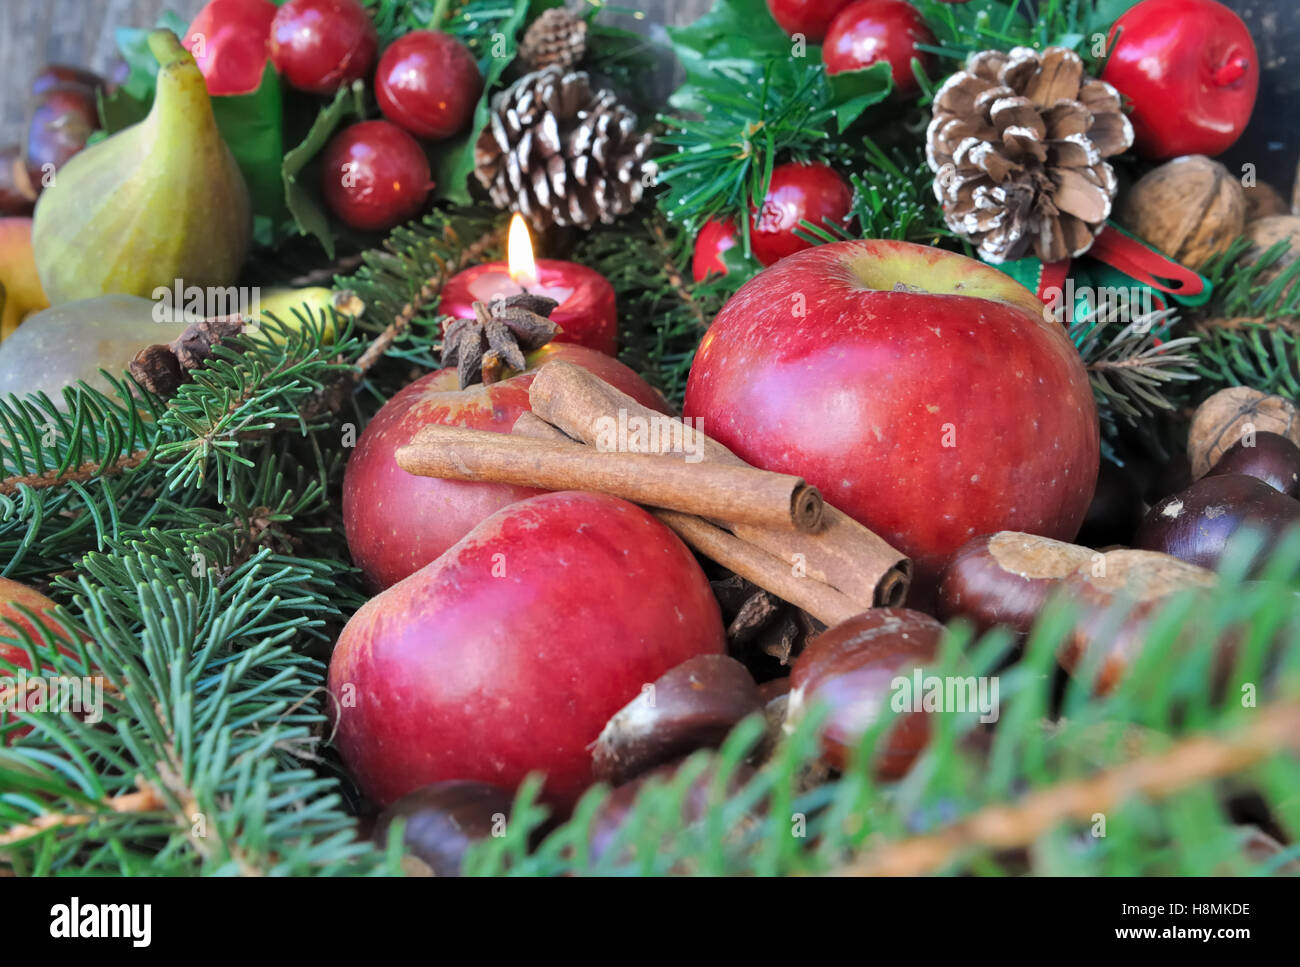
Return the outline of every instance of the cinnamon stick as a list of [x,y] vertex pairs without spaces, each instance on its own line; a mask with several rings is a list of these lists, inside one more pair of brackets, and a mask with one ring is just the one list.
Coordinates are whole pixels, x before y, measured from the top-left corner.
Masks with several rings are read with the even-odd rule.
[[[825,505],[822,530],[815,534],[796,534],[788,530],[727,521],[723,525],[746,544],[751,544],[784,562],[785,569],[804,574],[839,591],[857,605],[856,613],[873,606],[896,606],[903,602],[911,577],[911,562],[879,536],[829,504]],[[578,366],[558,361],[542,366],[530,387],[530,406],[534,415],[575,440],[597,446],[619,428],[620,412],[626,425],[635,417],[648,421],[667,419]],[[699,428],[682,423],[674,434],[649,434],[644,452],[661,452],[655,446],[674,445],[674,452],[698,453],[704,463],[750,466]]]
[[823,507],[820,493],[797,477],[737,465],[691,463],[662,455],[601,451],[571,444],[455,427],[427,425],[395,453],[398,466],[410,473],[447,479],[501,483],[553,490],[583,489],[605,493],[639,503],[708,517],[788,529],[814,530],[820,523]]

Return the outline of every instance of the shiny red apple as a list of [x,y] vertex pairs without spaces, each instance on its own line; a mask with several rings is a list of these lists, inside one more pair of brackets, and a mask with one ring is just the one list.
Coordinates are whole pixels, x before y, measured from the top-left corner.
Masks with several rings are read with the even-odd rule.
[[693,249],[692,266],[692,277],[695,282],[701,282],[710,274],[726,275],[728,271],[721,257],[722,253],[734,247],[738,241],[737,229],[734,222],[729,219],[711,219],[704,224],[698,235]]
[[918,93],[919,87],[911,62],[914,57],[925,67],[933,62],[933,55],[919,49],[920,45],[936,45],[936,39],[915,7],[903,0],[855,0],[837,14],[828,29],[823,47],[823,60],[829,74],[863,69],[882,61],[889,62],[896,92],[906,96]]
[[777,24],[789,35],[802,34],[809,42],[820,43],[825,36],[830,23],[838,11],[847,5],[852,0],[767,0],[767,6]]
[[571,804],[593,780],[591,747],[609,718],[665,672],[691,657],[725,651],[725,631],[708,580],[689,549],[664,525],[638,506],[606,495],[560,491],[516,503],[485,520],[437,560],[366,603],[344,629],[330,662],[328,684],[337,718],[336,746],[363,792],[382,807],[414,789],[443,780],[476,780],[511,790],[533,770],[546,773],[545,798],[560,806]]
[[1109,58],[1102,76],[1131,102],[1136,152],[1155,161],[1192,154],[1214,156],[1223,153],[1239,139],[1253,113],[1260,77],[1259,55],[1246,25],[1236,13],[1214,0],[1142,0],[1114,22],[1108,42]]
[[691,368],[684,414],[702,419],[704,431],[758,467],[804,476],[833,504],[915,559],[920,588],[933,582],[950,555],[973,535],[1013,529],[1065,540],[1075,537],[1092,497],[1099,466],[1099,420],[1085,368],[1061,325],[1044,317],[1043,305],[1033,294],[996,269],[954,253],[901,242],[870,240],[832,243],[792,255],[750,280],[725,305],[706,334]]
[[[15,581],[0,576],[0,636],[21,640],[24,633],[40,646],[43,632],[37,627],[38,623],[58,640],[67,640],[65,631],[48,613],[56,607],[55,602],[34,589]],[[15,645],[0,643],[0,660],[26,672],[32,672],[32,664],[26,649]],[[22,726],[0,736],[0,747],[30,732],[30,726]],[[17,714],[8,705],[0,705],[0,727],[9,724]],[[4,665],[0,665],[0,692],[13,683],[4,681],[13,677],[16,673]],[[24,608],[37,618],[35,622],[15,605]],[[61,650],[70,653],[70,649],[59,645]]]
[[529,409],[528,392],[535,370],[549,360],[563,360],[583,367],[647,405],[666,411],[662,397],[629,368],[606,354],[576,344],[552,343],[528,355],[529,370],[494,384],[458,389],[455,369],[431,372],[402,389],[379,410],[360,436],[346,469],[343,487],[343,514],[348,545],[353,559],[375,591],[386,588],[434,560],[482,520],[508,504],[539,493],[533,489],[507,485],[443,480],[408,474],[397,466],[394,455],[423,426],[431,423],[508,433],[520,414]]
[[829,222],[832,226],[844,224],[852,205],[852,189],[842,176],[827,164],[791,162],[775,166],[762,206],[750,218],[751,249],[756,259],[764,266],[771,265],[790,254],[811,247],[812,243],[798,236],[796,231],[804,220],[819,226]]

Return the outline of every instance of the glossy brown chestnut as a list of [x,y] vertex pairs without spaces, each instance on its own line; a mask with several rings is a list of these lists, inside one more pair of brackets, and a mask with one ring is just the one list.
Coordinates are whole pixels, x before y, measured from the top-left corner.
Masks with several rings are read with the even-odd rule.
[[[1137,658],[1152,620],[1172,595],[1182,592],[1203,592],[1215,586],[1217,579],[1213,572],[1160,552],[1126,549],[1107,552],[1100,561],[1083,565],[1062,582],[1063,591],[1076,601],[1081,615],[1057,654],[1061,665],[1074,676],[1088,660],[1100,662],[1094,689],[1097,694],[1109,693]],[[1101,649],[1101,657],[1090,658]]]
[[52,174],[58,171],[74,155],[83,149],[92,133],[99,128],[98,112],[94,95],[79,87],[64,86],[51,89],[35,100],[27,130],[25,152],[28,171],[33,185],[38,192],[48,185]]
[[974,538],[958,550],[944,572],[939,590],[939,613],[945,620],[960,616],[971,620],[982,633],[999,624],[1023,635],[1028,633],[1047,599],[1065,577],[1093,558],[1097,553],[1088,548],[1025,533],[1006,531]]
[[597,780],[619,785],[657,766],[682,757],[698,749],[719,747],[733,727],[746,716],[764,711],[751,674],[740,662],[723,655],[700,655],[673,667],[612,716],[593,746],[593,774]]
[[1300,497],[1300,449],[1289,438],[1270,432],[1258,432],[1254,436],[1234,444],[1210,470],[1206,476],[1219,476],[1227,474],[1242,474],[1260,479],[1275,489],[1293,499]]
[[[648,784],[655,782],[662,784],[672,782],[685,759],[661,765],[629,782],[616,787],[597,812],[592,822],[589,848],[592,859],[598,861],[610,850],[619,831],[631,814],[638,797]],[[683,827],[699,822],[707,815],[715,796],[714,788],[716,775],[712,768],[706,768],[692,781],[685,794],[680,816],[676,818]],[[753,777],[755,771],[744,765],[739,765],[730,775],[725,791],[726,796],[736,795]]]
[[487,784],[471,781],[445,781],[420,788],[395,801],[378,817],[373,837],[381,847],[387,845],[389,828],[397,818],[406,819],[403,840],[407,852],[429,866],[435,876],[459,876],[467,850],[475,842],[500,833],[511,812],[513,797],[510,793]]
[[25,167],[22,150],[17,144],[0,149],[0,217],[21,216],[30,215],[34,207],[35,199],[30,196],[30,180]]
[[[893,683],[897,677],[908,677],[935,659],[945,627],[929,616],[909,609],[879,608],[859,614],[831,628],[814,639],[794,663],[785,726],[787,733],[793,732],[809,709],[820,702],[830,707],[820,733],[823,762],[842,771],[848,764],[862,736],[883,715],[891,713],[889,708]],[[877,748],[876,775],[885,781],[900,778],[909,770],[928,740],[929,726],[925,712],[913,711],[901,715]]]
[[1281,532],[1300,519],[1300,502],[1285,495],[1260,479],[1242,474],[1224,474],[1204,477],[1179,493],[1167,498],[1151,508],[1138,531],[1135,542],[1138,548],[1166,553],[1193,564],[1212,569],[1218,566],[1228,541],[1246,525],[1262,531],[1270,537],[1256,556],[1256,567],[1264,563]]

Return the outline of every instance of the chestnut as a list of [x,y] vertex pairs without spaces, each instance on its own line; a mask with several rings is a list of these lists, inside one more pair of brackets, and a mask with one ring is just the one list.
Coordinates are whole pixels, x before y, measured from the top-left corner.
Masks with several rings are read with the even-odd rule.
[[1240,440],[1227,450],[1219,460],[1208,472],[1207,476],[1218,476],[1228,474],[1242,474],[1260,479],[1275,489],[1293,499],[1300,497],[1300,447],[1284,436],[1262,430],[1250,438]]
[[395,801],[378,817],[373,835],[376,843],[385,847],[392,823],[400,817],[406,820],[402,840],[409,854],[427,865],[435,876],[459,876],[465,855],[473,843],[493,835],[501,835],[506,819],[510,816],[514,797],[510,792],[481,782],[456,780],[435,783],[416,790]]
[[[877,608],[849,618],[813,639],[793,664],[785,728],[791,734],[810,707],[821,702],[830,707],[819,736],[823,761],[832,768],[845,770],[864,733],[889,709],[894,679],[907,677],[936,658],[944,627],[938,621],[921,612],[896,608]],[[899,779],[909,770],[928,740],[929,726],[925,711],[911,711],[899,718],[877,748],[876,777],[886,780]]]
[[21,216],[30,215],[34,207],[35,198],[32,196],[29,177],[23,158],[23,152],[19,146],[11,145],[0,150],[0,217]]
[[943,573],[939,594],[939,615],[946,620],[960,616],[969,618],[982,633],[996,626],[1005,626],[1020,635],[1027,635],[1050,594],[1065,577],[1096,556],[1096,552],[1084,547],[1021,532],[1004,531],[974,538],[957,551]]
[[1134,541],[1138,548],[1166,553],[1190,563],[1212,569],[1218,566],[1228,542],[1237,531],[1246,526],[1262,530],[1271,537],[1256,555],[1255,566],[1262,566],[1282,530],[1300,519],[1300,502],[1285,495],[1257,477],[1240,474],[1204,476],[1186,489],[1158,503],[1147,513]]
[[1236,386],[1221,390],[1202,402],[1195,412],[1189,432],[1187,451],[1194,480],[1202,478],[1230,447],[1251,434],[1265,431],[1277,433],[1300,445],[1300,412],[1290,400],[1280,396],[1267,394],[1249,387]]
[[[1099,563],[1084,565],[1063,580],[1062,588],[1078,605],[1081,616],[1062,644],[1057,660],[1072,676],[1078,672],[1086,660],[1100,662],[1094,689],[1099,696],[1112,690],[1139,654],[1151,621],[1170,596],[1183,591],[1205,591],[1215,586],[1217,578],[1213,572],[1160,552],[1123,549],[1107,552]],[[1130,607],[1117,628],[1115,608]],[[1090,658],[1099,648],[1104,650],[1100,658]]]
[[47,183],[50,174],[61,169],[69,159],[84,148],[91,134],[99,128],[98,111],[94,94],[79,87],[64,86],[54,88],[41,95],[34,104],[27,130],[25,156],[30,180],[38,193]]
[[734,726],[748,715],[762,713],[764,707],[750,672],[739,661],[723,655],[699,655],[673,667],[610,718],[592,748],[594,778],[619,785],[657,766],[702,748],[719,747]]
[[[632,813],[639,795],[651,783],[667,784],[674,780],[685,759],[681,759],[659,766],[624,784],[617,786],[596,812],[590,827],[589,851],[593,861],[599,861],[611,848],[619,831]],[[704,819],[715,800],[714,789],[716,774],[714,766],[708,766],[692,782],[685,792],[679,816],[667,820],[675,825],[688,826]],[[724,791],[726,796],[733,796],[745,787],[754,776],[754,770],[742,764],[736,767],[729,777]]]

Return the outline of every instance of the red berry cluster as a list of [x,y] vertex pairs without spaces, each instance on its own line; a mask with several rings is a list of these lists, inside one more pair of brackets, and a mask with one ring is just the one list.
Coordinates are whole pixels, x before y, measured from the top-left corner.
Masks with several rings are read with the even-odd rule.
[[414,31],[398,39],[380,55],[378,32],[360,0],[291,0],[278,8],[268,0],[212,0],[195,19],[184,41],[205,74],[211,94],[246,94],[260,85],[268,60],[289,85],[311,95],[333,96],[340,88],[373,74],[377,101],[386,121],[367,121],[345,128],[325,149],[322,168],[322,191],[327,205],[346,225],[363,230],[384,230],[420,212],[433,186],[428,156],[417,139],[442,140],[458,134],[468,125],[483,88],[483,80],[472,54],[452,36],[432,30]]

